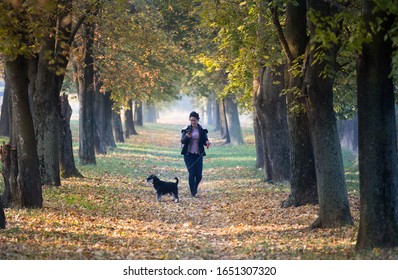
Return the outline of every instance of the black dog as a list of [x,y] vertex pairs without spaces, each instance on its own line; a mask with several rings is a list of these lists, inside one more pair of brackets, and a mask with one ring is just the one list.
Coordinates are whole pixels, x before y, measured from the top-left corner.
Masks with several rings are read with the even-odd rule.
[[175,183],[171,182],[162,181],[157,177],[155,175],[151,175],[146,178],[146,182],[148,183],[152,183],[154,188],[157,195],[157,200],[160,201],[161,196],[167,194],[169,194],[173,196],[177,203],[178,201],[179,203],[178,190],[178,183],[179,181],[177,177],[175,177],[176,181]]

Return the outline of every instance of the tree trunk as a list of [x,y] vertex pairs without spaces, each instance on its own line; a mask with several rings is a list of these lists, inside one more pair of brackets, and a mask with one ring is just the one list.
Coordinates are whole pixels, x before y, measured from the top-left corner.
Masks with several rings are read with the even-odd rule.
[[14,117],[13,111],[12,93],[10,89],[10,99],[9,97],[10,105],[9,109],[10,125],[10,140],[8,145],[9,147],[9,154],[5,157],[6,163],[5,162],[6,168],[10,171],[2,173],[8,177],[4,179],[6,183],[7,180],[9,188],[5,190],[2,197],[3,201],[3,206],[9,208],[18,206],[18,202],[22,200],[21,197],[21,193],[17,183],[18,173],[18,166],[17,143],[17,137],[16,132],[17,130],[16,123],[12,121]]
[[225,113],[228,125],[228,129],[230,137],[231,143],[233,145],[240,145],[244,143],[243,140],[243,136],[240,124],[238,109],[237,103],[230,97],[228,97],[224,99],[225,103]]
[[85,34],[85,52],[84,69],[80,71],[82,75],[78,75],[79,79],[79,101],[80,105],[79,116],[79,157],[82,165],[96,164],[95,151],[95,132],[94,109],[94,64],[92,53],[93,55],[94,31],[94,24],[84,24]]
[[134,103],[134,123],[139,126],[143,126],[143,105],[142,101],[138,100],[135,100]]
[[265,149],[263,143],[263,139],[259,120],[257,116],[254,116],[254,120],[253,123],[255,136],[256,156],[256,162],[255,167],[258,168],[264,168],[265,164]]
[[227,144],[231,143],[226,116],[225,107],[225,100],[223,99],[219,101],[219,113],[220,118],[219,121],[221,138],[226,140],[225,141],[224,143]]
[[3,101],[1,109],[0,126],[0,135],[3,136],[10,136],[10,127],[9,108],[9,95],[10,97],[9,90],[9,83],[7,80],[7,74],[5,70],[5,84],[3,96]]
[[104,114],[105,118],[104,122],[105,122],[104,134],[104,138],[105,146],[108,147],[116,147],[115,139],[113,134],[113,130],[112,117],[113,112],[112,110],[113,102],[111,99],[111,93],[109,92],[105,92],[104,97]]
[[[344,174],[344,170],[341,149],[338,134],[335,113],[333,109],[333,85],[334,79],[331,77],[325,77],[321,74],[325,71],[327,65],[331,69],[335,69],[336,50],[332,45],[329,50],[323,50],[328,56],[328,61],[320,62],[316,61],[317,51],[317,46],[312,46],[306,59],[304,70],[305,75],[304,82],[304,96],[306,96],[306,108],[310,126],[311,138],[313,144],[319,204],[319,217],[312,226],[325,228],[345,226],[353,224],[352,218],[350,213]],[[316,10],[325,17],[333,15],[328,3],[311,0],[307,0],[307,8]],[[314,23],[310,21],[310,35],[314,36],[316,27]]]
[[1,200],[0,201],[0,229],[5,229],[6,227],[6,219],[3,207]]
[[253,116],[253,124],[255,140],[256,156],[256,162],[255,167],[258,168],[263,168],[265,163],[264,162],[264,156],[265,158],[264,151],[264,146],[262,140],[262,136],[259,119],[254,111]]
[[68,95],[64,94],[60,97],[61,99],[61,147],[60,164],[61,174],[62,178],[79,177],[83,177],[77,169],[75,165],[73,150],[72,143],[72,135],[70,127],[70,119],[72,115],[72,109],[68,101]]
[[6,67],[9,78],[11,90],[12,114],[12,121],[15,125],[16,129],[12,131],[16,139],[18,174],[15,191],[16,189],[17,193],[12,193],[13,199],[13,207],[20,208],[41,208],[43,201],[38,157],[33,122],[29,104],[28,83],[29,85],[28,74],[28,60],[19,54],[13,61],[6,61]]
[[284,87],[284,65],[281,66],[277,67],[272,71],[268,66],[263,73],[260,79],[260,89],[263,96],[265,123],[263,134],[268,153],[269,161],[265,163],[270,164],[269,168],[271,171],[271,180],[275,182],[285,182],[290,180],[290,158],[289,137],[287,119],[286,98],[281,93]]
[[40,167],[41,179],[42,184],[59,186],[61,185],[60,174],[60,135],[59,94],[56,82],[56,76],[53,70],[49,70],[48,51],[53,49],[55,44],[54,40],[48,40],[42,48],[39,55],[37,67],[36,82],[35,90],[33,93],[34,121]]
[[120,143],[124,143],[124,139],[122,123],[120,115],[120,114],[121,113],[112,111],[113,133],[114,132],[116,142]]
[[125,119],[125,137],[129,139],[130,135],[138,135],[138,134],[135,129],[133,116],[132,105],[133,105],[132,100],[129,100],[128,105],[129,105],[129,109],[126,109],[124,113]]
[[214,124],[214,120],[213,115],[214,117],[213,106],[213,94],[209,94],[209,96],[207,98],[206,107],[207,125],[212,126]]
[[105,141],[105,127],[106,123],[105,114],[105,98],[104,94],[100,90],[102,85],[99,81],[98,76],[98,72],[95,75],[95,86],[94,103],[94,107],[95,139],[95,150],[97,154],[106,154],[107,152]]
[[[315,204],[318,202],[315,167],[312,143],[306,114],[303,103],[303,98],[299,92],[302,87],[303,81],[300,76],[294,76],[293,71],[288,71],[287,88],[286,94],[288,115],[288,122],[290,149],[290,168],[291,172],[290,183],[291,192],[288,198],[282,202],[282,207],[299,206],[307,204]],[[304,55],[306,46],[308,42],[307,31],[306,16],[307,10],[305,0],[299,0],[297,4],[289,3],[286,9],[285,38],[281,31],[277,33],[286,57],[288,70],[295,66],[294,63],[299,63],[298,58]],[[277,30],[280,30],[276,14],[273,20]]]
[[11,146],[10,144],[6,144],[1,146],[0,151],[0,157],[2,164],[2,173],[4,180],[4,191],[1,197],[1,201],[3,206],[7,208],[12,206],[12,199],[10,182],[11,178],[11,156],[12,151]]
[[214,119],[215,131],[220,131],[221,129],[221,125],[220,108],[220,104],[219,106],[220,100],[219,102],[215,96],[213,103],[213,105]]
[[[396,124],[394,103],[394,85],[391,77],[393,48],[390,39],[385,40],[387,32],[391,30],[394,17],[380,13],[373,14],[374,6],[373,1],[365,1],[363,17],[367,25],[367,30],[372,36],[372,42],[362,44],[362,51],[357,62],[358,107],[359,129],[359,161],[360,183],[360,219],[358,236],[356,245],[357,249],[381,247],[394,247],[398,245],[398,185]],[[377,22],[379,18],[384,19],[381,29],[376,29],[377,33],[373,32],[372,26],[380,26]]]
[[265,131],[267,130],[266,124],[266,120],[265,112],[266,110],[265,106],[263,90],[261,85],[264,74],[266,68],[261,67],[259,70],[258,80],[257,81],[258,85],[253,93],[253,99],[254,113],[256,117],[258,124],[258,128],[259,132],[258,135],[259,139],[256,140],[261,147],[262,151],[262,157],[261,161],[263,165],[261,166],[264,170],[265,182],[272,182],[272,172],[271,165],[268,148],[265,135]]

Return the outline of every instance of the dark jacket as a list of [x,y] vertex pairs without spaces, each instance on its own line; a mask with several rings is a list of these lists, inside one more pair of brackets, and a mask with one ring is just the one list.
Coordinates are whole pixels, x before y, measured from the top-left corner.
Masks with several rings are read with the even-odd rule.
[[[201,155],[202,153],[204,157],[206,154],[204,150],[204,146],[205,146],[208,139],[207,135],[208,131],[207,129],[203,129],[198,123],[197,125],[199,132],[199,139],[198,144],[199,148],[199,152]],[[183,147],[181,153],[183,155],[187,155],[188,153],[188,148],[191,138],[188,138],[186,135],[186,131],[188,130],[192,131],[192,126],[190,125],[186,127],[188,128],[182,130],[181,133],[182,133],[181,142],[183,145]]]

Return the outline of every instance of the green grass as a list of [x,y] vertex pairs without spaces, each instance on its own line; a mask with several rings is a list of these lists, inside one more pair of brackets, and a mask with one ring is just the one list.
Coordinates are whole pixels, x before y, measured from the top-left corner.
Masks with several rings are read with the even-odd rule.
[[358,164],[358,160],[357,155],[353,154],[350,150],[343,149],[342,151],[344,167],[345,169],[345,176],[347,189],[349,193],[355,193],[359,191],[359,177]]
[[[175,125],[153,124],[145,124],[145,127],[136,127],[140,135],[131,137],[132,141],[126,139],[127,143],[118,143],[116,148],[109,149],[107,155],[97,155],[97,163],[95,167],[93,166],[80,165],[78,158],[78,142],[74,141],[73,146],[75,154],[74,155],[78,169],[84,174],[91,176],[96,176],[107,173],[130,177],[139,177],[142,181],[147,173],[158,173],[166,175],[164,170],[168,169],[170,174],[177,173],[182,175],[185,171],[185,166],[180,154],[179,133],[180,127]],[[260,179],[264,176],[263,171],[254,169],[255,163],[255,152],[253,131],[250,127],[242,129],[246,144],[241,146],[221,145],[217,144],[213,145],[204,160],[205,165],[205,169],[212,169],[221,168],[235,170],[243,169],[248,172],[255,178]],[[357,157],[348,150],[343,150],[342,152],[345,171],[347,188],[349,192],[354,192],[359,190],[358,168],[357,163]],[[173,146],[158,146],[154,147],[152,143],[147,143],[141,138],[151,135],[162,135],[172,130],[175,135]],[[78,134],[78,121],[72,119],[71,124],[71,128],[75,141]],[[3,180],[0,180],[0,193],[4,188]],[[210,128],[209,137],[217,137]],[[211,175],[215,178],[219,178],[221,175],[215,173]],[[7,137],[0,137],[0,141],[8,141]],[[139,141],[134,141],[135,137]],[[144,166],[140,163],[145,162]]]

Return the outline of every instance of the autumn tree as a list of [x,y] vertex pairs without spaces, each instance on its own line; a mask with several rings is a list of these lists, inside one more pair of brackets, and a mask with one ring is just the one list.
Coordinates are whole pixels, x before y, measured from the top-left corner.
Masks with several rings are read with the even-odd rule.
[[90,12],[90,17],[84,21],[80,34],[78,44],[80,52],[79,61],[75,59],[77,67],[77,76],[79,104],[79,155],[80,163],[84,165],[96,164],[95,149],[95,132],[94,109],[95,88],[94,79],[94,56],[93,52],[94,48],[94,34],[96,26],[96,16],[99,12],[99,3],[89,3],[86,5],[91,5],[86,9]]
[[[333,19],[336,13],[336,9],[330,4],[317,1],[307,0],[307,5],[309,22],[310,40],[306,54],[303,68],[304,80],[303,90],[302,94],[306,97],[305,100],[306,110],[309,122],[312,142],[313,144],[319,204],[320,208],[318,220],[314,224],[314,226],[326,227],[334,227],[354,224],[350,213],[347,193],[341,149],[337,129],[335,113],[333,107],[333,87],[334,81],[333,72],[336,68],[337,43],[333,38],[339,29],[339,24],[334,24]],[[327,33],[332,39],[326,42],[318,37],[318,29],[325,29],[321,32]]]
[[69,103],[68,95],[64,93],[60,98],[61,106],[60,112],[62,117],[61,118],[61,132],[62,136],[61,147],[61,153],[60,162],[61,170],[60,168],[62,178],[77,177],[82,177],[82,175],[77,169],[75,163],[73,151],[72,140],[72,134],[70,126],[70,121],[72,114],[72,109]]
[[[149,5],[144,1],[136,1],[116,6],[112,4],[104,5],[101,15],[102,20],[98,22],[98,26],[94,51],[96,68],[99,74],[99,78],[102,84],[102,92],[109,92],[115,111],[124,108],[129,115],[134,107],[129,104],[130,100],[138,100],[144,102],[153,103],[160,100],[173,100],[178,96],[179,75],[183,70],[183,62],[186,56],[174,43],[160,25],[163,21],[162,15],[154,5]],[[129,121],[134,121],[133,117],[128,117]]]
[[[69,47],[73,38],[76,29],[79,28],[79,22],[74,26],[72,26],[72,0],[63,0],[56,3],[53,1],[41,1],[37,4],[33,3],[28,11],[27,25],[25,29],[35,41],[35,47],[32,51],[32,56],[29,60],[29,90],[32,102],[31,105],[37,142],[37,148],[40,165],[41,180],[43,184],[54,185],[60,185],[60,149],[61,137],[59,127],[61,117],[60,110],[59,96],[63,82],[65,70],[69,59]],[[39,11],[40,15],[34,13],[35,10]],[[19,1],[13,1],[17,6]],[[26,2],[21,7],[27,6]]]
[[32,59],[35,48],[30,49],[26,46],[32,46],[34,39],[27,28],[31,22],[31,17],[38,16],[41,7],[24,3],[14,1],[0,3],[0,8],[1,18],[0,27],[4,32],[0,33],[5,37],[1,38],[0,51],[5,57],[5,66],[10,86],[11,121],[12,125],[10,136],[10,143],[11,149],[16,151],[15,156],[12,156],[10,165],[14,167],[14,172],[4,180],[9,180],[12,197],[11,206],[18,208],[41,208],[43,201],[38,158],[35,134],[29,100],[29,59]]
[[299,95],[300,90],[303,86],[303,76],[294,71],[302,61],[309,39],[307,35],[306,23],[307,9],[305,1],[299,1],[296,3],[287,2],[285,14],[285,29],[283,29],[279,19],[281,12],[277,6],[270,6],[272,21],[277,32],[279,41],[286,59],[287,74],[286,81],[286,95],[288,111],[288,116],[290,147],[291,154],[290,161],[291,172],[290,183],[291,192],[287,200],[282,203],[283,207],[294,206],[300,206],[309,203],[318,203],[316,180],[314,157],[308,121],[304,108],[303,97]]
[[392,78],[393,62],[397,45],[396,31],[398,15],[396,5],[391,2],[366,0],[363,4],[363,14],[361,22],[364,27],[362,35],[365,39],[362,44],[357,61],[357,67],[359,138],[360,206],[360,221],[356,249],[382,247],[393,247],[398,245],[398,189],[397,150],[394,86]]

